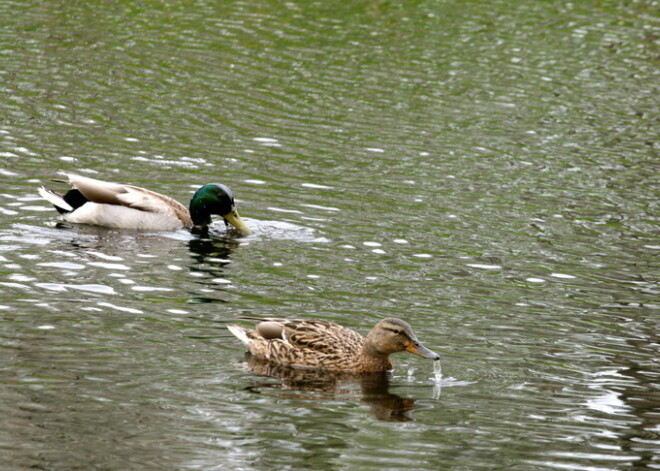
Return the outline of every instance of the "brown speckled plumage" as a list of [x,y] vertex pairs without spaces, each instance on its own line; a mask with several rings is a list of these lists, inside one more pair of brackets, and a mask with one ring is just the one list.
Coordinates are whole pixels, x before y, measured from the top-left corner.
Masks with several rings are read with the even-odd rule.
[[388,355],[402,351],[408,351],[427,358],[438,359],[438,355],[428,350],[420,344],[409,325],[402,320],[390,318],[380,321],[369,333],[366,338],[354,331],[332,322],[317,320],[269,318],[265,319],[252,319],[258,322],[255,330],[236,325],[228,326],[229,330],[247,346],[249,352],[257,358],[277,363],[299,367],[316,368],[335,372],[356,373],[392,370],[392,365]]

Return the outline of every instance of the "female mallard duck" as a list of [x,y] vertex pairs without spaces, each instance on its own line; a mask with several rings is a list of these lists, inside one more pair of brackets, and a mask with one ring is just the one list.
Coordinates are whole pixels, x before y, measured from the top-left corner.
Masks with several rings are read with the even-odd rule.
[[240,217],[235,207],[233,195],[229,188],[221,184],[207,184],[200,188],[192,197],[189,210],[184,206],[170,197],[142,188],[135,186],[103,181],[71,173],[64,173],[68,179],[65,181],[74,187],[65,194],[60,195],[43,187],[39,188],[39,194],[51,203],[67,222],[100,226],[119,229],[130,229],[160,231],[176,230],[185,227],[199,232],[211,224],[211,214],[222,216],[226,223],[232,224],[243,236],[250,233],[249,227]]
[[439,355],[429,350],[420,343],[409,325],[400,319],[390,318],[382,320],[375,325],[365,338],[354,331],[331,322],[320,320],[286,319],[267,318],[254,320],[258,322],[255,330],[235,325],[228,326],[229,330],[247,346],[249,352],[256,358],[297,367],[315,368],[340,373],[361,373],[387,371],[393,368],[389,355],[398,352],[407,351],[429,359],[439,360]]

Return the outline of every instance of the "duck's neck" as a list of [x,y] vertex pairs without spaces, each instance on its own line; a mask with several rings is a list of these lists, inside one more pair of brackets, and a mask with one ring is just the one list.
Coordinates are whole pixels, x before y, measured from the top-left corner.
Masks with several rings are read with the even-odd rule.
[[211,224],[212,220],[210,211],[208,209],[207,205],[205,205],[203,199],[196,194],[193,198],[190,203],[189,209],[192,221],[194,226],[199,227],[207,226]]
[[388,355],[384,355],[376,351],[366,342],[359,355],[359,363],[361,372],[365,372],[388,371],[393,369],[393,365]]

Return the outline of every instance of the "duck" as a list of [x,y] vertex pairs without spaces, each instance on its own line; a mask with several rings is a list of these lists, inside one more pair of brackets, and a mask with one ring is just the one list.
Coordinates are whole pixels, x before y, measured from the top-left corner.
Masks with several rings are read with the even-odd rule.
[[251,231],[249,227],[241,218],[237,212],[232,192],[227,186],[217,183],[206,184],[197,190],[190,201],[189,209],[169,196],[136,186],[100,180],[68,172],[62,172],[66,179],[62,182],[70,184],[72,188],[62,195],[43,186],[38,189],[40,196],[51,203],[67,222],[105,227],[107,228],[155,231],[170,231],[187,228],[195,232],[206,232],[212,221],[211,215],[220,215],[227,225],[231,224],[241,235],[248,235]]
[[246,346],[249,354],[258,359],[296,368],[308,368],[324,370],[329,372],[354,374],[384,372],[392,370],[393,366],[389,356],[394,353],[406,351],[436,361],[440,359],[439,355],[425,347],[420,343],[409,324],[398,318],[387,318],[378,322],[365,337],[350,329],[330,321],[320,320],[273,318],[248,318],[257,323],[254,329],[238,325],[227,325],[228,330]]

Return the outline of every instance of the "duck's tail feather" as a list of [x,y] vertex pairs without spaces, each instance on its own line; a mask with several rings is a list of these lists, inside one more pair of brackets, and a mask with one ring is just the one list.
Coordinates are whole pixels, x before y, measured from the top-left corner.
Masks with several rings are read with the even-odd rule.
[[59,194],[42,186],[38,189],[39,195],[54,205],[58,212],[61,214],[69,213],[74,211],[89,201],[79,190],[75,189],[68,190],[66,194],[62,195]]
[[247,331],[245,328],[235,325],[228,325],[227,327],[230,332],[235,336],[244,344],[247,346],[252,340],[248,335]]
[[70,204],[66,202],[62,196],[42,186],[38,190],[40,196],[54,205],[58,212],[62,213],[71,212],[75,210]]

